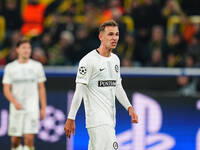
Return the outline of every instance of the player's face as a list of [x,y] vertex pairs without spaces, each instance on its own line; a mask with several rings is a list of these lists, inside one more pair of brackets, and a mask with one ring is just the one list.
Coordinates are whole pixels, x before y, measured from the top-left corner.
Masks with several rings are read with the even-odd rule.
[[108,49],[112,49],[116,48],[119,38],[119,30],[117,26],[108,26],[106,27],[105,28],[103,32],[102,32],[100,37],[101,43],[102,44]]
[[30,58],[31,54],[31,47],[30,43],[24,43],[22,44],[16,49],[18,54],[19,59],[24,59],[25,60]]

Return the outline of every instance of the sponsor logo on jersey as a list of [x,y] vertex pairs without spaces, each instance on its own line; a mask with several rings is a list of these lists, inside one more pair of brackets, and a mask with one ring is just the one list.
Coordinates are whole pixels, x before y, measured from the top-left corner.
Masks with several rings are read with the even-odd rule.
[[111,86],[115,87],[116,85],[116,80],[102,80],[98,81],[98,87],[113,87]]
[[13,83],[32,83],[36,80],[32,79],[15,79],[14,78]]

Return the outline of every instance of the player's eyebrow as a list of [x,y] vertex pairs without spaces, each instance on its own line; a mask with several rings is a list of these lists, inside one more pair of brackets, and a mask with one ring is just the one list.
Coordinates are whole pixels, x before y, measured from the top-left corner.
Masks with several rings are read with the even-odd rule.
[[112,35],[115,34],[119,35],[119,32],[114,32],[110,31],[108,34],[108,35]]

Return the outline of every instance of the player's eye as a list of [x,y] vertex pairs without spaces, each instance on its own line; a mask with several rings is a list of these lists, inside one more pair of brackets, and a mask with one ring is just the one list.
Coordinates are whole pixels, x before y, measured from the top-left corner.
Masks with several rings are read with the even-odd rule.
[[109,32],[108,35],[110,35],[110,36],[114,34],[111,32]]

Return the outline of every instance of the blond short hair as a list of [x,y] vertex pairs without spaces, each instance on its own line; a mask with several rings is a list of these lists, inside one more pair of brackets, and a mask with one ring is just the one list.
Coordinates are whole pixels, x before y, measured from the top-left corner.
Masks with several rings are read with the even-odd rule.
[[109,26],[118,27],[119,26],[117,22],[113,20],[109,20],[107,21],[106,21],[102,24],[100,25],[99,29],[99,33],[105,30],[105,27]]

